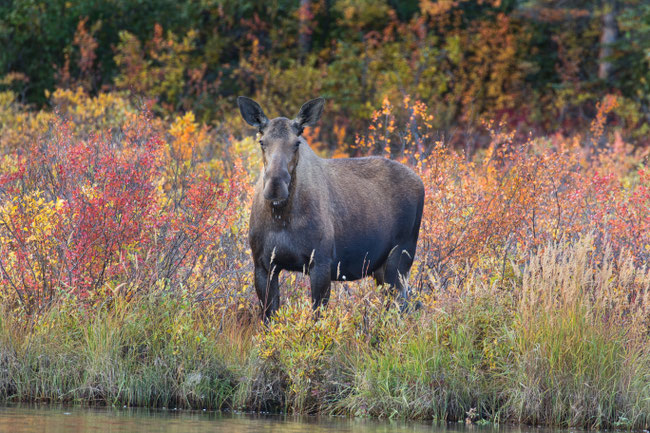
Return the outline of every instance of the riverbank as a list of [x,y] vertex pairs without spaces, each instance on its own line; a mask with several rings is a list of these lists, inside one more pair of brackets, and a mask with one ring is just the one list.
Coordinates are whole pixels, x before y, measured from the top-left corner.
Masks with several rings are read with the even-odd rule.
[[368,283],[354,284],[352,293],[338,286],[332,304],[316,321],[312,316],[305,291],[295,290],[267,329],[257,323],[255,306],[239,307],[226,313],[213,311],[209,303],[181,294],[154,292],[129,300],[114,296],[95,309],[86,309],[64,298],[32,322],[4,310],[0,320],[0,398],[5,402],[59,402],[103,405],[281,412],[475,422],[508,422],[569,427],[648,429],[650,422],[650,362],[648,326],[649,281],[648,272],[622,261],[616,270],[607,263],[596,266],[589,256],[588,241],[550,247],[532,259],[524,272],[511,278],[511,289],[476,278],[449,286],[445,291],[425,300],[422,310],[404,315],[386,305],[386,299]]

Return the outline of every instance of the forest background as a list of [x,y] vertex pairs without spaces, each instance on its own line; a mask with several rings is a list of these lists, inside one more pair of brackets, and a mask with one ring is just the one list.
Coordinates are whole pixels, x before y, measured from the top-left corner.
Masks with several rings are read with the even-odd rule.
[[413,0],[231,1],[227,0],[161,1],[9,1],[0,6],[0,71],[4,71],[3,87],[15,90],[21,102],[43,107],[54,89],[80,86],[90,94],[110,90],[127,90],[156,100],[156,112],[165,115],[191,109],[200,121],[217,125],[233,115],[234,98],[241,93],[256,98],[271,114],[292,113],[301,102],[319,95],[328,99],[330,116],[325,118],[318,134],[331,149],[350,145],[386,96],[396,106],[404,95],[424,101],[435,116],[434,127],[450,141],[471,148],[484,145],[474,132],[481,129],[481,119],[502,120],[522,134],[573,131],[587,128],[604,93],[616,94],[621,100],[610,120],[635,140],[647,141],[650,91],[650,5],[641,0],[566,1],[548,0]]

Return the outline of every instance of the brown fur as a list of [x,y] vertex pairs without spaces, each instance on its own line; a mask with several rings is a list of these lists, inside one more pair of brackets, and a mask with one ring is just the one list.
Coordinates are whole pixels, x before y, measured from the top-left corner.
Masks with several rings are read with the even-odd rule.
[[300,135],[303,127],[317,122],[323,100],[313,100],[304,105],[296,119],[277,118],[269,121],[255,102],[239,97],[240,108],[245,119],[260,128],[264,170],[256,185],[251,214],[249,239],[255,266],[255,283],[265,319],[279,307],[278,273],[282,270],[297,271],[310,274],[313,308],[328,303],[331,280],[354,280],[373,275],[378,283],[393,286],[405,299],[408,291],[403,280],[407,277],[415,253],[423,206],[424,192],[422,181],[411,169],[397,162],[379,157],[328,159],[319,158]]

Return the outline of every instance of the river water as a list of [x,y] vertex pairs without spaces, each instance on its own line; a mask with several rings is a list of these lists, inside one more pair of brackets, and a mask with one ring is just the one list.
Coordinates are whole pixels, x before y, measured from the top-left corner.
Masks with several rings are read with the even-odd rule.
[[5,433],[151,433],[222,433],[296,433],[300,432],[315,433],[345,432],[356,433],[420,432],[451,433],[543,433],[552,433],[552,431],[537,428],[515,427],[467,426],[463,424],[445,425],[368,420],[325,417],[296,417],[236,415],[228,415],[206,412],[180,411],[156,411],[133,409],[92,409],[76,407],[33,407],[14,406],[0,408],[0,432]]

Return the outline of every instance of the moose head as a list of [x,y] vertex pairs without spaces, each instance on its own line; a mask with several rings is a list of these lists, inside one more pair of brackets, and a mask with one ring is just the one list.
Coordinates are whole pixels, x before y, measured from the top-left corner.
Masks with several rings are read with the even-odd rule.
[[263,176],[264,184],[263,195],[266,200],[271,202],[273,206],[282,206],[289,197],[291,184],[295,168],[298,162],[299,148],[303,141],[300,136],[306,126],[314,126],[320,118],[323,110],[325,99],[317,98],[304,103],[297,116],[293,120],[283,117],[279,117],[269,120],[258,103],[249,98],[240,96],[237,100],[241,114],[245,121],[252,126],[258,128],[260,135],[259,143],[263,154],[264,171]]

